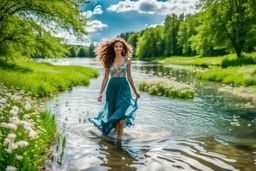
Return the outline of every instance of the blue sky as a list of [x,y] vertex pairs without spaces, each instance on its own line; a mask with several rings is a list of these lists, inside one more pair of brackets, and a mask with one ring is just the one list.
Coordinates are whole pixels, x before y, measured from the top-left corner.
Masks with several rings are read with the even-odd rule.
[[162,25],[164,20],[166,16],[173,13],[177,14],[184,13],[196,13],[195,6],[197,0],[91,0],[91,2],[81,7],[84,12],[83,15],[88,18],[88,22],[89,26],[86,26],[85,30],[88,32],[83,41],[77,41],[74,36],[70,35],[62,36],[66,39],[68,43],[73,44],[80,44],[87,45],[91,42],[95,42],[98,43],[105,40],[114,38],[121,33],[133,31],[139,31],[147,28],[148,27],[154,27],[158,25]]

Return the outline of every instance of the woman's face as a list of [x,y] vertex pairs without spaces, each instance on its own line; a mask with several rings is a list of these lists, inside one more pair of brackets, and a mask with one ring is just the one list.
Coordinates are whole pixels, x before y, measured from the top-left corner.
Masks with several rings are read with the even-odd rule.
[[116,42],[114,46],[114,50],[116,54],[121,54],[123,50],[123,44],[120,42]]

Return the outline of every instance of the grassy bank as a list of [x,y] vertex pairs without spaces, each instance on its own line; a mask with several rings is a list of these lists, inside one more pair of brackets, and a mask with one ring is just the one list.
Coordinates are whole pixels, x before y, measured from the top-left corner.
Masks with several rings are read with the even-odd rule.
[[253,53],[249,54],[243,54],[243,56],[242,58],[238,58],[237,59],[236,54],[231,54],[219,57],[205,57],[197,56],[191,57],[173,56],[168,58],[162,59],[156,58],[160,63],[167,64],[186,65],[190,65],[202,67],[216,66],[220,66],[223,68],[229,67],[232,66],[240,66],[245,65],[256,64],[256,53]]
[[173,98],[190,99],[194,97],[194,91],[193,87],[190,86],[185,84],[179,83],[173,80],[165,78],[153,78],[149,79],[146,79],[142,80],[139,84],[139,89],[142,91],[148,92],[151,95],[155,95],[168,97]]
[[40,96],[40,97],[61,91],[72,87],[78,85],[88,85],[90,78],[94,78],[98,76],[98,72],[93,69],[80,66],[58,66],[52,65],[48,63],[39,63],[25,59],[17,60],[13,62],[8,62],[0,61],[0,76],[1,74],[0,80],[5,86],[10,87],[14,86],[16,88],[22,89],[26,92],[30,92],[34,95]]
[[49,143],[54,139],[56,131],[55,115],[51,115],[47,112],[45,112],[42,105],[38,101],[38,99],[32,98],[30,94],[23,91],[17,91],[17,90],[8,88],[0,84],[0,152],[0,170],[37,170],[39,166],[43,166],[46,159],[49,148]]
[[190,65],[203,67],[214,66],[221,66],[221,61],[222,61],[224,57],[204,57],[198,56],[190,57],[172,56],[173,57],[166,58],[162,60],[159,60],[160,63],[167,64],[185,65]]
[[44,110],[43,103],[40,102],[40,99],[34,96],[42,97],[48,95],[71,88],[77,85],[88,85],[90,78],[98,77],[99,73],[96,70],[79,66],[56,66],[46,63],[40,63],[34,62],[25,58],[21,58],[18,60],[6,62],[7,61],[0,61],[0,138],[0,170],[37,170],[44,167],[44,161],[48,159],[50,142],[54,142],[56,135],[56,125],[55,116]]
[[252,86],[256,85],[256,65],[249,65],[245,66],[237,67],[232,67],[224,69],[212,70],[201,73],[197,73],[196,76],[197,78],[205,80],[221,82],[226,84],[230,84],[236,86],[244,86],[249,87],[247,86]]

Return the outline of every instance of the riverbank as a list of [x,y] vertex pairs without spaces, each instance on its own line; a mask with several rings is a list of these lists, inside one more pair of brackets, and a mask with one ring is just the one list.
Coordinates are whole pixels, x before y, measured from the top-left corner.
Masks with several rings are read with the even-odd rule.
[[57,130],[56,126],[55,115],[44,110],[43,102],[37,97],[49,96],[60,91],[64,91],[66,89],[70,89],[74,86],[79,85],[88,85],[90,78],[98,77],[98,72],[93,69],[80,66],[56,66],[46,63],[38,63],[26,58],[21,58],[21,59],[7,62],[3,61],[0,62],[0,137],[0,170],[37,170],[44,167],[44,163],[49,157],[50,152],[49,149],[50,143],[55,141]]
[[[163,64],[190,65],[204,67],[211,67],[208,69],[202,71],[204,72],[199,72],[196,74],[196,78],[204,80],[219,82],[226,84],[231,86],[228,92],[240,97],[245,98],[243,97],[255,96],[251,99],[256,99],[256,87],[255,89],[256,81],[256,65],[254,64],[256,60],[256,53],[250,54],[245,54],[246,58],[240,59],[235,57],[235,54],[227,55],[220,57],[202,57],[198,56],[194,57],[171,57],[158,61]],[[245,90],[241,93],[237,88],[237,87],[243,86],[243,90],[244,89],[248,88],[247,94]],[[221,65],[223,67],[217,67]],[[228,68],[221,68],[226,67]]]
[[90,78],[95,78],[99,75],[97,71],[93,69],[80,66],[58,66],[47,63],[38,63],[26,58],[21,59],[7,62],[1,61],[0,68],[0,75],[2,75],[0,80],[5,86],[10,87],[14,87],[18,89],[22,89],[26,92],[31,92],[32,95],[41,97],[53,94],[67,89],[71,89],[73,86],[82,85],[89,85]]

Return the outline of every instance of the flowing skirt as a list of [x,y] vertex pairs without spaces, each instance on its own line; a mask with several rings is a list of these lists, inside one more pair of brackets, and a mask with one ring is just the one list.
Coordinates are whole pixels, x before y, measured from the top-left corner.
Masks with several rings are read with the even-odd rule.
[[117,120],[124,120],[124,127],[129,127],[134,124],[135,114],[135,112],[138,108],[137,99],[132,97],[131,94],[130,86],[126,77],[119,77],[115,78],[111,77],[109,81],[107,86],[106,95],[106,102],[103,108],[101,109],[96,118],[89,118],[89,121],[93,123],[103,134],[108,134],[115,130],[116,124]]

